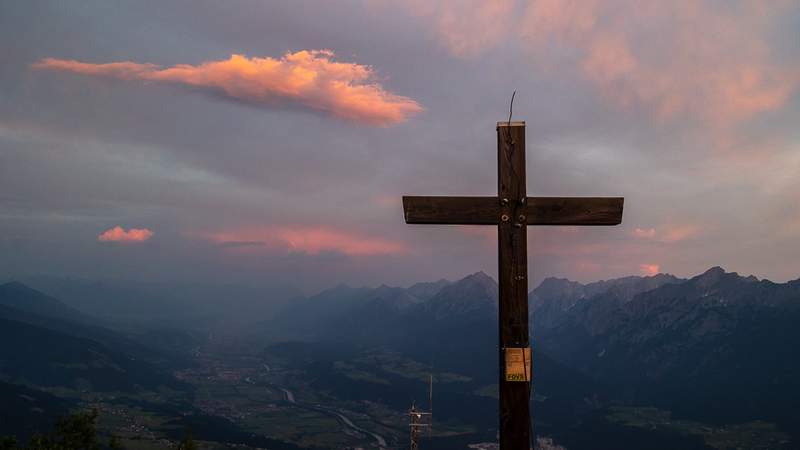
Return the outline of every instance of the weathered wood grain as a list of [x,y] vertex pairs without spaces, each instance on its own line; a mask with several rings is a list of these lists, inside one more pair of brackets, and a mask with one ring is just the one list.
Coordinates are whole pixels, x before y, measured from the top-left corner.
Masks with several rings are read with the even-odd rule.
[[473,225],[495,225],[499,222],[500,208],[498,197],[453,197],[431,196],[403,196],[403,204],[406,224],[450,224]]
[[[525,200],[526,205],[523,212],[526,218],[523,224],[536,226],[551,225],[604,226],[617,225],[621,223],[623,211],[624,199],[620,197],[532,197]],[[501,197],[458,197],[436,196],[403,196],[403,202],[406,224],[449,224],[472,225],[494,225],[500,223],[500,218],[504,209],[501,202]],[[511,208],[505,208],[510,214]]]
[[[505,348],[525,348],[529,346],[527,283],[527,217],[525,147],[525,123],[514,123],[504,126],[499,123],[497,130],[498,160],[498,198],[507,199],[507,205],[501,205],[502,212],[509,220],[501,220],[498,226],[499,292],[499,371],[500,432],[499,439],[501,449],[528,449],[531,441],[530,400],[530,380],[508,381],[505,375]],[[528,368],[532,362],[527,361]]]
[[527,200],[527,219],[529,225],[562,225],[603,226],[617,225],[621,223],[624,199],[620,197],[532,197]]

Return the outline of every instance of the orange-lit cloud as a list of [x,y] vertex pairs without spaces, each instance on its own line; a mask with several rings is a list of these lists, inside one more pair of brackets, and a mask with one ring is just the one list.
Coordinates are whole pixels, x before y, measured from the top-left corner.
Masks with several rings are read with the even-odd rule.
[[154,234],[151,230],[145,228],[143,229],[138,229],[132,228],[128,230],[123,229],[120,225],[107,230],[100,234],[97,239],[101,242],[118,242],[137,243],[149,240]]
[[660,273],[660,266],[657,264],[640,264],[639,269],[640,273],[647,276],[653,276],[659,273]]
[[196,65],[183,64],[165,68],[152,64],[142,64],[129,61],[99,64],[51,58],[46,58],[32,65],[35,69],[69,72],[93,76],[167,83],[202,89],[250,104],[275,106],[284,103],[297,104],[341,118],[371,125],[385,126],[405,121],[412,115],[422,111],[422,107],[412,99],[387,92],[376,80],[376,74],[370,66],[335,61],[333,52],[326,50],[306,50],[286,54],[280,58],[252,58],[234,54],[228,60],[209,61]]
[[408,251],[407,247],[399,242],[381,238],[361,235],[354,233],[326,227],[270,227],[245,229],[231,232],[212,233],[204,236],[212,241],[229,248],[270,249],[281,248],[291,252],[307,253],[313,255],[326,252],[336,252],[351,256],[366,256],[400,254]]

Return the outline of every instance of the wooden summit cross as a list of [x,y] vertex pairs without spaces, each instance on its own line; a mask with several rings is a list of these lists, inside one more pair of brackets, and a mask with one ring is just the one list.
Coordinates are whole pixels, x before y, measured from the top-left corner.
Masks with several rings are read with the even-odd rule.
[[497,122],[498,196],[480,197],[403,196],[403,204],[406,224],[423,224],[494,225],[498,227],[499,279],[499,355],[500,373],[499,380],[500,450],[528,450],[531,443],[530,397],[532,367],[528,323],[527,280],[527,225],[617,225],[621,223],[624,199],[619,197],[565,197],[526,197],[525,152],[525,122]]

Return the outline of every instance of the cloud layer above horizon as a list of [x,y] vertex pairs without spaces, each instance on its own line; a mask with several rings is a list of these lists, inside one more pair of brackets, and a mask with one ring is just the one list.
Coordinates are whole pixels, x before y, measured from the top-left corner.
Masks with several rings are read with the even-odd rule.
[[133,1],[68,4],[54,0],[1,3],[0,16],[15,18],[1,27],[0,118],[0,271],[6,275],[44,273],[92,278],[137,276],[146,279],[218,280],[250,283],[295,280],[306,290],[338,284],[402,284],[483,271],[496,276],[496,231],[490,227],[407,226],[403,221],[401,195],[492,195],[496,190],[496,122],[508,119],[510,93],[517,90],[512,119],[526,121],[529,196],[625,196],[625,215],[619,228],[535,227],[529,228],[530,284],[552,275],[587,281],[636,274],[672,273],[685,277],[715,266],[778,281],[800,278],[800,138],[800,4],[783,0],[756,2],[621,0],[518,0],[439,2],[416,0],[262,3],[243,1],[186,3],[172,0],[161,1],[157,14]]
[[742,2],[717,3],[692,0],[660,1],[621,0],[571,0],[501,1],[487,2],[471,0],[436,4],[420,1],[394,2],[423,17],[434,26],[444,45],[456,56],[467,59],[481,58],[510,39],[520,42],[544,70],[557,70],[566,67],[579,71],[602,96],[622,108],[644,107],[655,119],[664,120],[692,117],[717,126],[730,125],[760,113],[779,109],[790,99],[800,83],[800,61],[784,58],[775,52],[768,40],[775,24],[796,6],[786,1]]

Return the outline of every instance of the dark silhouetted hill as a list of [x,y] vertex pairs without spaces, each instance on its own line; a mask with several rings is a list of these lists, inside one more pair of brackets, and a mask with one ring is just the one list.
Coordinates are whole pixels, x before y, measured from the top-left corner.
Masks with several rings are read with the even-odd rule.
[[91,319],[79,311],[52,297],[31,288],[19,282],[11,282],[0,285],[0,305],[9,307],[43,316],[65,320],[82,321],[90,321]]

